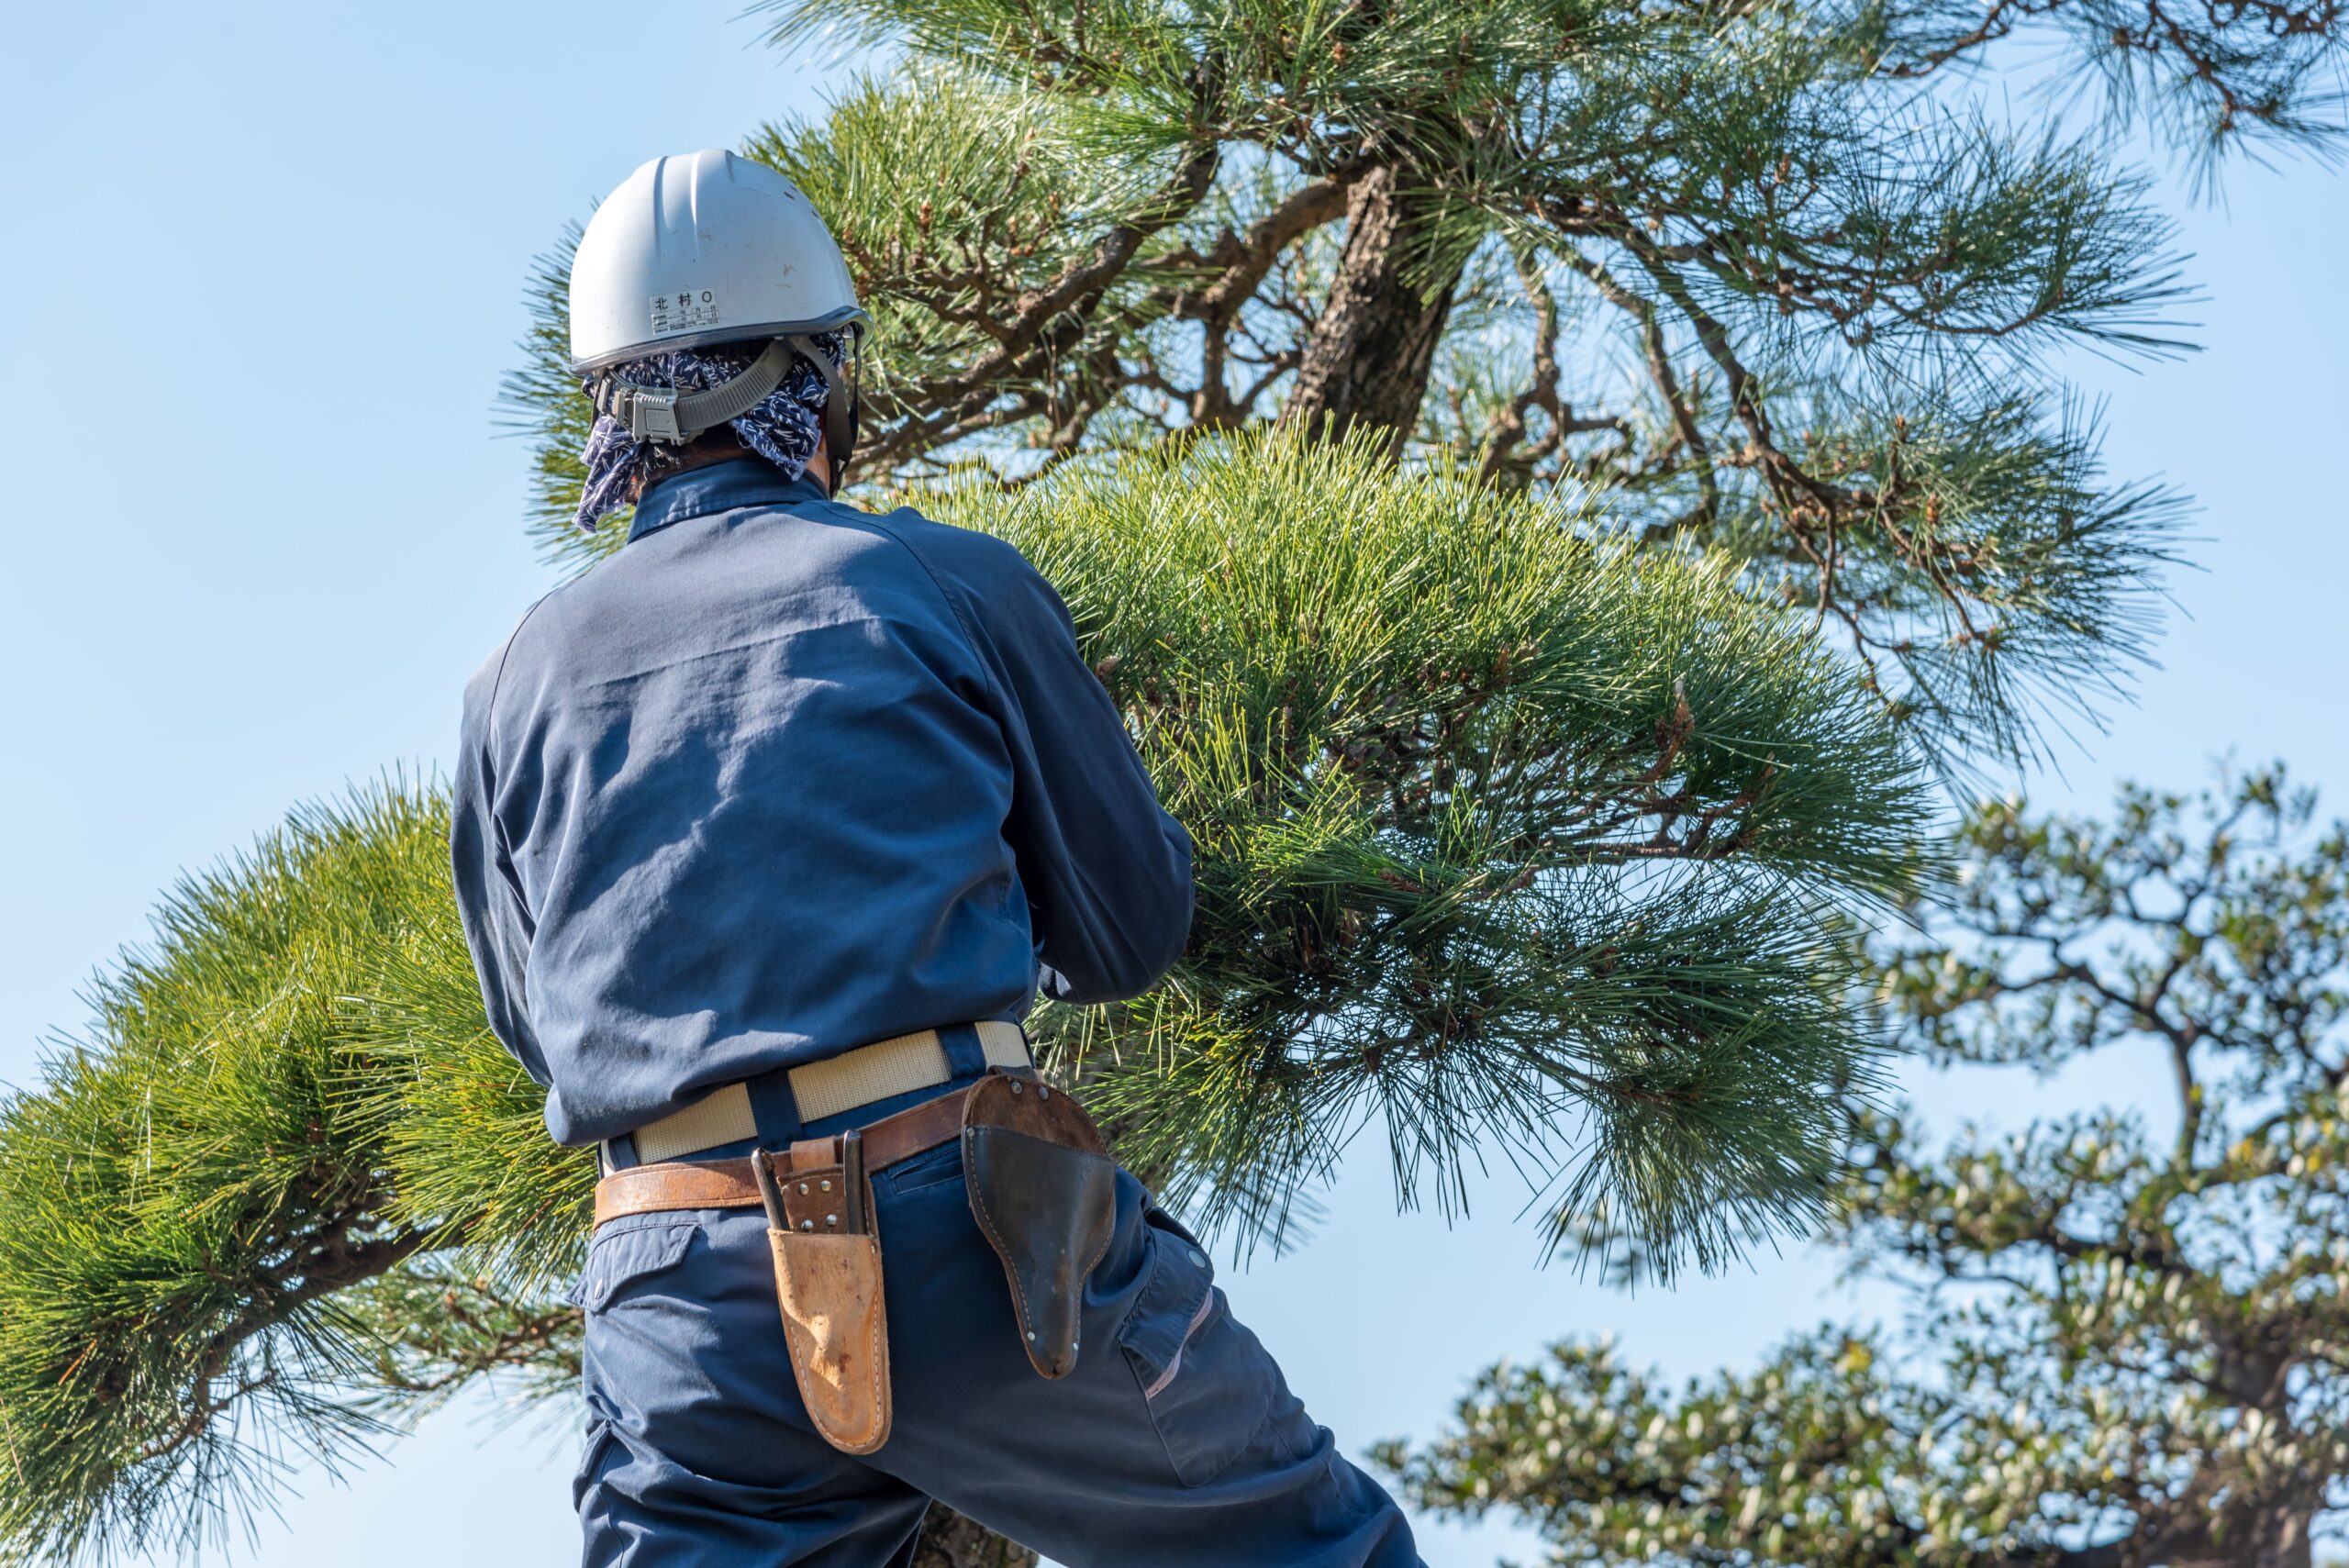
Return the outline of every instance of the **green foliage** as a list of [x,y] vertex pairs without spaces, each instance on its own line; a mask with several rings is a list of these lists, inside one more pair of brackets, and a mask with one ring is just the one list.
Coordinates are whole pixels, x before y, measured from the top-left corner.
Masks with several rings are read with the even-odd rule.
[[[777,40],[885,41],[904,62],[895,74],[861,77],[819,117],[763,128],[745,150],[793,175],[828,215],[877,319],[860,478],[882,493],[972,463],[1015,484],[1085,450],[1150,445],[1171,433],[1274,423],[1346,429],[1369,394],[1408,456],[1448,454],[1511,486],[1571,482],[1605,497],[1609,523],[1646,543],[1721,553],[1755,565],[1751,585],[1811,605],[1920,741],[1956,776],[2033,752],[2048,718],[2096,717],[2146,653],[2181,498],[2101,473],[2101,431],[2047,366],[2068,345],[2137,356],[2179,350],[2170,316],[2187,294],[2145,175],[2115,162],[2109,133],[2162,80],[2165,125],[2208,111],[2225,126],[2179,135],[2199,156],[2246,137],[2324,148],[2339,57],[2333,1],[2184,22],[2099,0],[1992,1],[1969,30],[1957,6],[1608,8],[1585,0],[1157,3],[862,0],[771,6]],[[1987,117],[1943,83],[2017,28],[2073,37],[2110,66],[2106,120],[2067,136],[2061,115]],[[561,254],[532,289],[541,315],[511,400],[539,438],[549,544],[562,559],[590,559],[598,546],[567,532],[584,408],[562,369]],[[1415,311],[1437,340],[1428,364],[1341,384],[1303,374],[1317,353],[1376,355]]]
[[[1869,1048],[1843,1001],[1832,911],[1902,896],[1914,886],[1922,785],[1887,724],[1795,615],[1758,606],[1716,571],[1595,541],[1555,503],[1497,494],[1459,470],[1400,474],[1366,439],[1330,448],[1276,434],[1068,466],[1016,494],[974,484],[934,497],[938,515],[1012,539],[1065,589],[1087,654],[1121,701],[1164,795],[1198,839],[1199,914],[1179,973],[1145,1003],[1038,1020],[1130,1147],[1209,1215],[1269,1233],[1366,1117],[1382,1118],[1405,1183],[1497,1145],[1537,1156],[1579,1212],[1600,1210],[1661,1270],[1819,1219],[1839,1092],[1870,1078]],[[304,811],[245,858],[184,886],[160,915],[158,947],[102,984],[92,1037],[0,1113],[0,1402],[10,1461],[30,1484],[6,1494],[0,1540],[38,1551],[134,1546],[201,1530],[225,1496],[266,1494],[270,1431],[328,1453],[487,1369],[559,1369],[573,1352],[567,1317],[542,1296],[584,1240],[591,1162],[545,1140],[540,1094],[489,1037],[448,888],[440,799],[394,783],[335,810]]]
[[[1888,717],[1951,772],[2030,752],[2045,702],[2090,702],[2143,653],[2176,498],[2100,474],[2098,434],[2043,364],[2064,344],[2163,353],[2178,290],[2166,223],[2103,139],[1951,114],[1937,83],[2020,26],[2071,37],[2108,72],[2107,128],[2143,108],[2175,145],[2323,145],[2339,57],[2337,0],[2225,6],[2196,18],[2115,0],[1620,8],[1581,0],[1229,0],[1205,8],[1144,0],[796,0],[773,8],[786,40],[824,24],[900,50],[900,72],[855,81],[818,119],[762,129],[748,150],[794,174],[830,218],[877,321],[859,476],[872,499],[952,480],[938,508],[1016,539],[1061,583],[1165,791],[1200,838],[1200,925],[1178,976],[1144,1004],[1039,1021],[1151,1168],[1251,1234],[1279,1236],[1292,1201],[1360,1128],[1380,1122],[1406,1195],[1497,1147],[1553,1182],[1564,1240],[1662,1273],[1817,1219],[1827,1192],[1833,1098],[1873,1081],[1834,916],[1911,891],[1922,802]],[[0,1506],[7,1550],[69,1552],[201,1535],[268,1490],[275,1440],[334,1451],[484,1369],[563,1366],[567,1319],[541,1297],[580,1239],[588,1168],[540,1136],[536,1093],[488,1039],[449,910],[430,795],[399,784],[289,826],[166,905],[157,948],[101,983],[93,1033],[0,1117],[0,1438],[20,1485]],[[540,538],[565,568],[585,569],[621,537],[570,531],[588,413],[564,362],[566,240],[530,280],[536,317],[507,400],[535,446]],[[1364,422],[1363,442],[1323,452],[1259,426],[1318,436]]]
[[370,1423],[333,1396],[362,1369],[368,1349],[331,1294],[411,1254],[423,1238],[384,1215],[388,1151],[382,1107],[355,1092],[354,1073],[379,1065],[354,1050],[353,1004],[388,951],[451,920],[442,815],[427,793],[394,780],[337,811],[301,811],[242,858],[179,885],[158,914],[154,941],[95,981],[90,1034],[50,1059],[40,1088],[9,1100],[0,1125],[0,1439],[15,1485],[0,1491],[0,1541],[53,1552],[202,1540],[222,1521],[213,1511],[230,1491],[264,1490],[283,1451],[344,1452]]
[[[545,1139],[541,1095],[488,1032],[449,886],[445,801],[430,789],[394,778],[336,806],[304,808],[243,856],[179,884],[156,914],[154,940],[95,981],[88,1037],[61,1044],[37,1089],[9,1098],[0,1119],[0,1449],[17,1485],[0,1492],[0,1555],[96,1555],[217,1543],[234,1522],[230,1503],[257,1504],[296,1464],[349,1458],[465,1377],[507,1362],[558,1367],[570,1314],[533,1304],[539,1283],[573,1266],[586,1229],[592,1162]],[[469,1241],[479,1284],[427,1250]]]
[[[1775,576],[1779,595],[1843,621],[1869,688],[1887,695],[1896,716],[1923,716],[1948,742],[1937,758],[1954,774],[1979,777],[1986,761],[2023,742],[2017,716],[2053,712],[2091,721],[2103,705],[2126,694],[2125,671],[2159,628],[2155,608],[2141,591],[2165,553],[2150,541],[2179,520],[2179,501],[2150,485],[2106,487],[2098,468],[2093,421],[2075,407],[2050,414],[1994,389],[1917,423],[1864,409],[1827,410],[1802,439],[1807,462],[1836,482],[1904,497],[1903,543],[1862,530],[1836,541],[1834,592],[1823,593],[1768,562],[1773,518],[1765,497],[1726,513],[1710,543],[1714,551],[1757,562],[1757,576]],[[1963,605],[1918,579],[1902,550],[1912,546],[1932,552],[1968,584]]]
[[2199,179],[2208,185],[2220,160],[2247,144],[2254,157],[2270,147],[2301,145],[2330,155],[2340,146],[2342,77],[2337,46],[2343,13],[2337,0],[2277,4],[2273,0],[2197,10],[2090,0],[1992,0],[1987,5],[1966,0],[1872,1],[1857,8],[1851,28],[1865,65],[1897,80],[1920,78],[2021,31],[2051,33],[2067,47],[2051,64],[2049,81],[2095,79],[2106,88],[2106,110],[2121,127],[2142,127],[2194,159]]
[[1917,1456],[1950,1404],[1933,1392],[1887,1383],[1878,1368],[1876,1344],[1828,1328],[1794,1340],[1753,1374],[1695,1380],[1675,1394],[1623,1365],[1610,1345],[1559,1344],[1536,1365],[1498,1364],[1477,1376],[1458,1405],[1459,1429],[1420,1453],[1389,1441],[1372,1452],[1421,1507],[1471,1516],[1502,1505],[1517,1509],[1564,1547],[1553,1562],[1920,1564],[1909,1518],[1923,1515],[1973,1529],[1972,1510],[1917,1484]]
[[[523,361],[502,380],[501,397],[507,430],[531,439],[533,451],[530,481],[532,528],[545,556],[556,562],[593,561],[602,549],[581,550],[598,537],[584,534],[573,524],[586,478],[583,459],[596,415],[569,366],[568,276],[571,261],[583,230],[575,224],[565,230],[553,251],[538,259],[528,284],[532,325],[520,345]],[[600,545],[607,550],[625,536],[628,517],[607,518]]]
[[1163,796],[1199,843],[1198,905],[1186,959],[1170,984],[1128,1009],[1038,1024],[1073,1046],[1095,1102],[1128,1129],[1126,1152],[1199,1198],[1201,1218],[1275,1229],[1296,1182],[1325,1173],[1364,1119],[1382,1123],[1407,1191],[1422,1162],[1447,1184],[1470,1151],[1495,1139],[1538,1163],[1584,1140],[1572,1207],[1617,1214],[1665,1273],[1687,1248],[1709,1264],[1818,1210],[1839,1086],[1866,1076],[1866,1049],[1842,1010],[1824,916],[1834,900],[1883,898],[1911,884],[1926,804],[1890,730],[1795,617],[1758,609],[1719,572],[1593,543],[1555,504],[1497,495],[1457,469],[1398,478],[1366,439],[1330,448],[1282,437],[1172,450],[1063,472],[1009,498],[977,485],[941,497],[936,515],[995,528],[1021,547],[1069,599],[1085,648],[1130,713]]
[[1672,1396],[1621,1371],[1603,1351],[1561,1346],[1546,1368],[1491,1371],[1461,1404],[1459,1429],[1422,1452],[1385,1451],[1420,1502],[1448,1511],[1521,1510],[1557,1545],[1553,1560],[1709,1563],[1738,1557],[1846,1568],[1967,1563],[2161,1562],[2302,1564],[2319,1511],[2349,1503],[2349,832],[2315,826],[2314,798],[2267,770],[2195,799],[2129,788],[2110,824],[2031,817],[2018,801],[1982,806],[1962,825],[1963,895],[1923,940],[1882,951],[1882,995],[1932,1059],[2054,1072],[2110,1051],[2152,1051],[2176,1086],[2167,1119],[2103,1109],[2037,1122],[2002,1136],[1968,1129],[1936,1151],[1904,1115],[1861,1114],[1836,1229],[1855,1267],[1912,1283],[1920,1292],[1914,1329],[1891,1347],[1825,1335],[1796,1341],[1754,1373],[1701,1380]]
[[578,1311],[522,1282],[477,1268],[478,1259],[446,1251],[420,1257],[406,1266],[354,1285],[342,1299],[347,1312],[371,1335],[373,1356],[367,1385],[351,1391],[353,1405],[389,1423],[407,1424],[476,1380],[503,1380],[511,1395],[506,1412],[508,1422],[537,1414],[565,1419],[574,1415],[584,1325]]
[[[858,276],[893,278],[893,287],[870,295],[874,325],[865,370],[872,417],[882,423],[927,412],[948,387],[1016,374],[1008,364],[989,372],[985,315],[1007,300],[1042,290],[1088,251],[1098,232],[1145,219],[1158,203],[1163,168],[1148,158],[1105,163],[1054,100],[949,66],[858,82],[834,101],[820,125],[768,126],[751,140],[748,152],[789,174],[820,213],[835,214],[834,233]],[[998,261],[982,291],[966,272],[981,254]],[[1031,373],[1018,378],[1041,391],[1048,378]]]
[[[902,76],[864,82],[829,117],[765,132],[750,150],[804,179],[844,231],[860,286],[898,313],[883,337],[906,345],[874,428],[867,471],[888,482],[966,461],[1015,479],[1091,446],[1265,421],[1351,423],[1348,395],[1301,373],[1318,350],[1424,310],[1440,342],[1430,371],[1397,364],[1408,395],[1377,400],[1408,451],[1451,450],[1513,484],[1571,479],[1609,495],[1611,521],[1646,539],[1732,552],[1817,609],[1954,773],[2032,753],[2049,709],[2096,712],[2147,646],[2154,579],[2167,558],[2179,498],[2099,473],[2099,433],[2047,364],[2067,344],[2140,355],[2177,350],[2171,314],[2186,295],[2145,176],[2115,161],[2110,131],[2141,111],[2208,169],[2229,145],[2331,147],[2341,59],[2336,0],[2177,18],[2159,7],[2061,0],[2026,4],[1608,7],[1579,0],[1157,3],[777,0],[775,39],[884,41],[910,58]],[[2016,30],[2072,39],[2105,68],[2104,119],[2069,136],[2063,114],[1987,116],[1949,82]],[[1038,230],[1040,191],[1068,201]]]

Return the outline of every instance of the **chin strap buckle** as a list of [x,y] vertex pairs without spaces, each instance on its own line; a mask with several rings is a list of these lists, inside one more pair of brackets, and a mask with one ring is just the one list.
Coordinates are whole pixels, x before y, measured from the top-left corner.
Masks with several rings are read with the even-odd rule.
[[612,416],[626,422],[634,439],[664,444],[680,444],[689,439],[677,419],[676,407],[680,395],[675,389],[646,387],[622,382],[614,388]]
[[[627,426],[634,440],[677,445],[750,412],[782,384],[793,358],[793,342],[774,339],[750,366],[718,386],[686,394],[673,388],[643,386],[611,374],[601,383],[596,399],[598,411]],[[829,379],[838,373],[809,349]]]

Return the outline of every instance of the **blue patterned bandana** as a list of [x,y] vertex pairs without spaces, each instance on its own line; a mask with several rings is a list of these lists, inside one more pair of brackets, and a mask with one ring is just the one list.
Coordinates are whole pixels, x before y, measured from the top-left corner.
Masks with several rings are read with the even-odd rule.
[[[822,374],[804,359],[796,357],[778,387],[750,411],[729,423],[746,447],[775,464],[789,480],[800,477],[818,447],[828,389]],[[664,466],[655,444],[635,440],[627,426],[599,412],[582,457],[588,475],[574,521],[582,530],[593,530],[604,517],[632,505],[638,479],[659,473]],[[720,384],[743,372],[766,346],[756,342],[739,351],[733,347],[658,353],[605,371],[640,385],[699,392]],[[838,366],[844,366],[847,350],[845,333],[814,334],[813,342]],[[594,381],[582,383],[592,397]]]

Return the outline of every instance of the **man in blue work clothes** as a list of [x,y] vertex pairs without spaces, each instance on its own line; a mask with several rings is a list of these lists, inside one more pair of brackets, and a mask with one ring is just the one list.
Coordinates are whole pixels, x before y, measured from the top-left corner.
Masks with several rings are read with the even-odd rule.
[[[1201,1248],[1084,1140],[1090,1126],[1034,1076],[1019,1023],[1037,990],[1079,1004],[1140,994],[1177,958],[1190,920],[1189,840],[1161,809],[1114,706],[1078,653],[1066,609],[1013,547],[901,510],[875,516],[832,500],[854,442],[852,355],[866,319],[829,234],[791,183],[763,166],[715,150],[647,163],[597,209],[572,278],[573,356],[598,411],[580,522],[634,505],[626,548],[536,605],[468,687],[453,801],[454,881],[492,1027],[540,1084],[556,1140],[599,1146],[598,1224],[579,1286],[590,1433],[574,1487],[589,1564],[662,1568],[903,1568],[931,1497],[1074,1568],[1411,1568],[1419,1562],[1399,1510],[1307,1416],[1259,1341],[1231,1317]],[[1098,1204],[1019,1186],[1044,1167],[1098,1173]],[[983,1146],[1060,1161],[983,1191]]]

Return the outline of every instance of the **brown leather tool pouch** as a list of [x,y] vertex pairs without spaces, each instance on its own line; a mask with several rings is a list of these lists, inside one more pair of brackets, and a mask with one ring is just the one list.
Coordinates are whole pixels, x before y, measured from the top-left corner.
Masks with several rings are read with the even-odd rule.
[[1115,1224],[1115,1162],[1098,1129],[1072,1097],[1030,1079],[997,1073],[979,1083],[965,1100],[963,1126],[966,1188],[976,1221],[1005,1266],[1025,1351],[1039,1373],[1048,1379],[1063,1377],[1076,1365],[1085,1281],[1108,1247]]
[[766,1208],[779,1302],[796,1383],[816,1430],[831,1445],[850,1454],[870,1453],[885,1444],[890,1433],[892,1407],[881,1253],[860,1136],[852,1131],[841,1137],[841,1162],[808,1168],[810,1161],[795,1156],[792,1173],[779,1181],[766,1156],[753,1161]]

